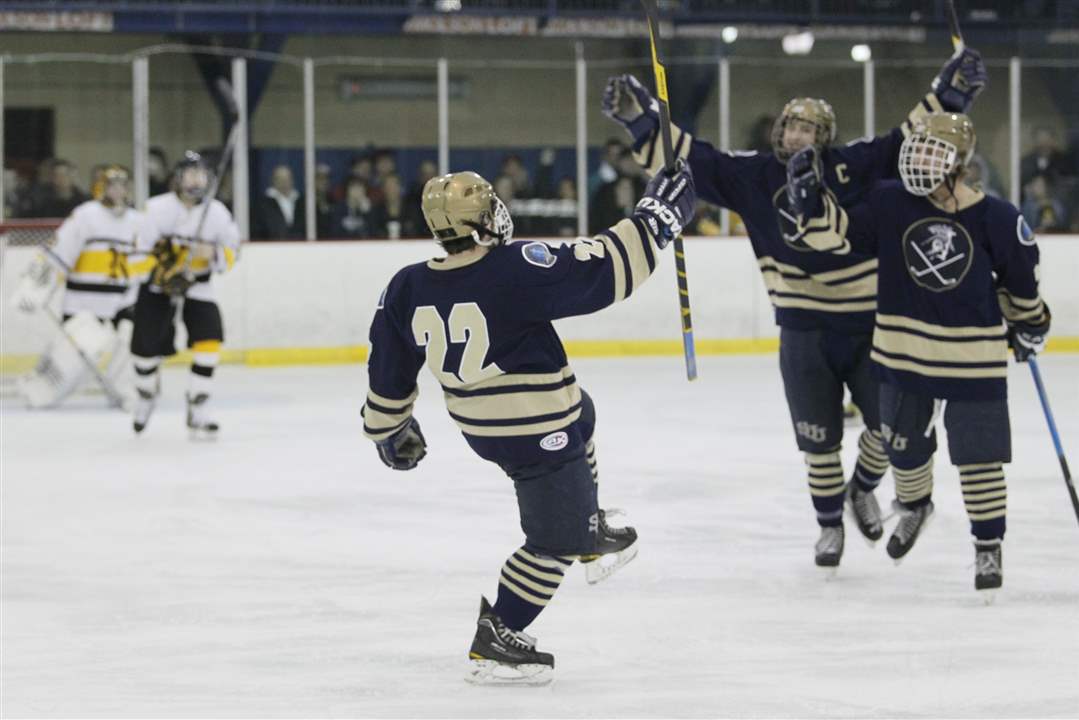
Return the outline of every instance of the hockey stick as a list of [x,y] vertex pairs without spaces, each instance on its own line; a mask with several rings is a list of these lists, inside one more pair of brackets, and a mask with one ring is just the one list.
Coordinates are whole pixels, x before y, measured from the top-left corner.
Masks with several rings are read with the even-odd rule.
[[955,5],[955,0],[947,0],[946,5],[946,10],[953,49],[957,52],[961,52],[965,47],[964,40],[959,26],[958,17]]
[[[211,185],[206,194],[203,201],[204,205],[199,220],[192,238],[193,245],[198,243],[205,222],[207,218],[210,207],[220,188],[221,179],[228,166],[238,138],[239,122],[239,115],[238,106],[231,85],[223,78],[218,78],[217,87],[226,105],[231,123],[230,131],[217,166]],[[193,282],[194,278],[192,268],[194,249],[192,245],[189,251],[182,272],[186,279]]]
[[[641,0],[647,17],[655,83],[657,92],[660,118],[660,132],[663,150],[665,170],[673,171],[676,161],[673,149],[671,125],[665,70],[658,52],[659,28],[656,0]],[[674,249],[684,351],[687,379],[691,382],[697,378],[697,367],[691,315],[683,237],[679,234],[674,240]]]
[[109,405],[126,411],[124,398],[101,371],[97,365],[85,352],[68,332],[64,325],[63,320],[46,307],[42,307],[42,312],[50,318],[57,326],[63,336],[76,351],[85,366],[89,369],[109,400]]
[[1052,439],[1063,474],[1077,522],[1079,522],[1079,497],[1072,479],[1059,435],[1045,389],[1037,362],[1033,355],[1027,359]]

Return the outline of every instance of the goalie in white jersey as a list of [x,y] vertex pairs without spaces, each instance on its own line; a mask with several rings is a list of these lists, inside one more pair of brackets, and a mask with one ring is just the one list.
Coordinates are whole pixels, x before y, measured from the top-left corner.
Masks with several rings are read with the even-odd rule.
[[[128,169],[114,164],[105,169],[102,197],[78,205],[56,231],[55,244],[43,247],[24,274],[11,300],[22,312],[43,314],[60,329],[31,372],[19,380],[20,391],[31,408],[55,407],[93,376],[114,402],[120,403],[122,393],[116,387],[131,384],[127,377],[130,360],[128,350],[136,291],[151,269],[154,261],[145,253],[136,252],[136,237],[142,226],[142,215],[129,206],[131,183]],[[53,315],[52,298],[62,283],[64,287],[60,317]]]
[[188,151],[176,168],[173,191],[148,199],[146,211],[147,230],[139,235],[139,248],[153,254],[157,262],[149,281],[140,288],[135,309],[135,324],[131,347],[135,368],[136,404],[133,421],[134,432],[140,433],[148,422],[160,390],[159,366],[163,358],[175,354],[175,319],[177,305],[187,333],[187,343],[193,354],[187,397],[187,424],[193,435],[213,436],[219,427],[207,412],[213,376],[224,337],[222,319],[215,297],[212,275],[228,271],[234,265],[240,233],[225,204],[213,198],[214,175],[199,154]]

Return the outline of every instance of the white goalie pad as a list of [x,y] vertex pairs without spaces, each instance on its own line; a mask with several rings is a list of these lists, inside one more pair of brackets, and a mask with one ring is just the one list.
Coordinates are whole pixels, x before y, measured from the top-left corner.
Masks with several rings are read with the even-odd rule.
[[26,313],[31,313],[47,305],[58,284],[59,274],[43,253],[38,252],[19,279],[14,292],[10,298],[11,305]]
[[[121,338],[114,330],[111,323],[101,321],[89,313],[82,312],[73,316],[63,324],[63,332],[54,337],[34,368],[20,380],[20,391],[30,408],[44,408],[55,407],[87,380],[94,376],[86,361],[93,363],[104,372],[110,358],[116,354]],[[79,349],[85,354],[86,360],[79,354]]]

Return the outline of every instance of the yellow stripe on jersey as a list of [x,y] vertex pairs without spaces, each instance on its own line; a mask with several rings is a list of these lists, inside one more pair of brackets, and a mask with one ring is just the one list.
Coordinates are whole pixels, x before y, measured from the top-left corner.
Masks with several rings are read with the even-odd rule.
[[[619,301],[624,299],[646,281],[653,271],[648,261],[645,245],[649,245],[652,257],[657,260],[660,252],[648,232],[641,233],[635,223],[628,219],[623,219],[609,229],[617,238],[617,242],[604,232],[595,237],[604,244],[607,254],[614,269],[615,281],[614,301]],[[628,261],[630,274],[626,277],[624,256]]]
[[115,252],[111,250],[86,250],[79,255],[71,274],[97,275],[104,279],[118,280],[127,279],[134,281],[140,280],[149,274],[156,262],[151,256],[132,261],[127,254]]
[[201,340],[193,343],[191,349],[193,353],[216,353],[220,352],[222,343],[218,340]]
[[929,365],[915,361],[888,357],[873,349],[870,354],[871,359],[883,366],[897,370],[910,372],[929,377],[969,379],[1005,378],[1007,374],[1007,368],[1006,364],[996,367],[945,367]]
[[976,337],[983,336],[993,338],[998,337],[1005,338],[1005,332],[1003,324],[987,326],[951,326],[939,325],[903,316],[878,313],[875,320],[878,325],[896,326],[932,335],[946,337]]
[[527,374],[506,374],[453,389],[443,388],[448,412],[463,432],[476,436],[501,437],[549,432],[566,427],[580,416],[581,391],[573,377],[572,370],[567,366],[557,373]]

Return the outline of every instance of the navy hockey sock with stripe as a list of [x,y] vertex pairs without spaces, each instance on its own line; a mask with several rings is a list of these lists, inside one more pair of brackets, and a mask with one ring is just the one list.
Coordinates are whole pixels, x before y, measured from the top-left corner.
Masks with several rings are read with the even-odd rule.
[[497,600],[492,610],[510,630],[521,631],[532,623],[551,599],[563,580],[565,570],[573,564],[572,557],[554,557],[534,554],[522,547],[509,557],[503,567],[499,583]]

